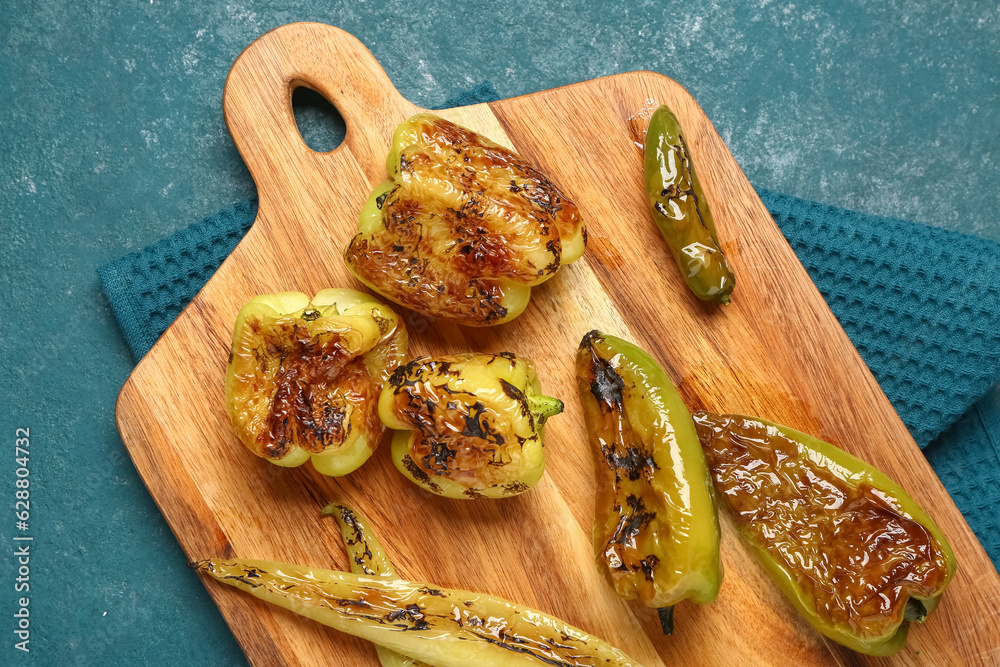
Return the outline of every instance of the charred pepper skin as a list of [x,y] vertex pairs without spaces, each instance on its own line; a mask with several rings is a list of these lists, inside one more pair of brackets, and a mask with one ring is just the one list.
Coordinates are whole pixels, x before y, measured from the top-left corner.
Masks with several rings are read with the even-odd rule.
[[[470,665],[489,665],[497,667],[642,667],[623,652],[602,640],[545,613],[492,596],[399,579],[391,575],[363,575],[260,560],[238,559],[211,559],[190,563],[190,567],[211,578],[340,631],[366,639],[402,658],[400,665],[430,664],[440,667],[466,667]],[[363,550],[378,543],[364,519],[344,506],[337,506],[351,513],[338,519],[349,553],[359,567],[392,568],[388,559],[370,558]]]
[[547,419],[563,411],[563,401],[542,395],[534,364],[529,360],[505,352],[497,354],[469,354],[418,358],[397,369],[383,388],[379,401],[379,415],[386,426],[396,431],[392,440],[392,458],[398,470],[415,484],[438,495],[453,498],[501,498],[517,495],[533,488],[544,472],[545,459],[543,446],[544,426]]
[[821,634],[855,651],[877,657],[897,653],[905,644],[909,621],[921,622],[936,608],[957,567],[952,550],[941,530],[905,491],[875,468],[829,443],[787,427],[754,417],[696,412],[694,418],[718,492],[730,509],[740,532],[770,576],[802,616]]
[[[381,577],[388,581],[401,579],[396,573],[395,568],[364,516],[352,508],[341,503],[333,502],[322,509],[321,515],[330,517],[338,524],[347,554],[351,572],[356,574]],[[376,644],[376,650],[382,667],[429,667],[426,663]]]
[[409,118],[396,129],[387,162],[388,180],[374,189],[361,212],[358,232],[344,251],[346,265],[357,278],[388,299],[427,316],[455,321],[466,326],[492,326],[512,320],[528,306],[531,288],[551,278],[561,266],[577,260],[585,252],[586,232],[577,208],[547,177],[513,152],[447,120],[425,113]]
[[654,220],[676,261],[691,291],[701,300],[728,304],[735,285],[735,277],[725,256],[721,251],[713,217],[706,197],[697,177],[692,159],[678,120],[667,106],[660,106],[651,116],[646,136],[644,154],[646,191]]
[[[648,606],[665,610],[686,599],[705,605],[717,597],[723,576],[720,554],[720,531],[711,482],[692,418],[670,378],[649,354],[627,341],[592,330],[580,342],[576,362],[579,393],[598,477],[594,545],[599,564],[620,597],[638,600]],[[665,633],[670,633],[669,620],[661,613]]]
[[386,431],[377,416],[377,400],[383,384],[404,359],[408,340],[404,323],[389,307],[362,293],[347,289],[328,289],[311,298],[297,291],[254,297],[237,315],[226,377],[226,407],[237,436],[251,452],[281,467],[295,467],[311,460],[314,469],[327,476],[341,476],[354,471],[370,457]]

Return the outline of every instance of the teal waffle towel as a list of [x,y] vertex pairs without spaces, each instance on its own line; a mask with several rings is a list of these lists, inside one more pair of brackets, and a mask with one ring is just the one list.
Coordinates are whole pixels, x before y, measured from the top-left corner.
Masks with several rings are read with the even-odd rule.
[[[758,194],[915,439],[926,455],[995,563],[1000,565],[1000,525],[995,508],[1000,502],[1000,390],[990,391],[1000,379],[1000,244],[920,224],[852,212],[760,189]],[[258,212],[256,199],[238,203],[147,248],[98,268],[101,282],[136,360],[142,357],[217,269],[250,227]],[[442,108],[492,101],[499,98],[491,84],[485,83],[447,102]]]

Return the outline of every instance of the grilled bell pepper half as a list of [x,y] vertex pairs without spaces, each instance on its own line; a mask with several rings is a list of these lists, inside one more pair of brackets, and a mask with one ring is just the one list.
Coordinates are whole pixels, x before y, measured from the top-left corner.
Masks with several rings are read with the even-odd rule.
[[342,476],[356,469],[370,457],[385,431],[377,415],[377,399],[384,383],[405,358],[407,335],[404,324],[390,308],[367,295],[348,289],[321,290],[313,299],[297,291],[255,297],[242,308],[236,320],[226,378],[226,407],[238,437],[251,452],[277,465],[291,468],[311,460],[314,468],[323,475]]
[[373,290],[401,305],[428,316],[456,321],[469,326],[499,325],[519,315],[529,303],[531,287],[550,279],[559,268],[583,256],[586,242],[585,228],[576,206],[536,168],[510,150],[452,122],[424,112],[405,121],[396,129],[386,165],[390,179],[375,188],[361,211],[358,233],[345,249],[345,260],[352,273]]
[[610,644],[547,614],[493,596],[414,582],[258,560],[240,559],[216,559],[190,563],[191,567],[211,578],[340,631],[368,640],[397,653],[437,667],[466,667],[470,665],[489,665],[497,667],[562,667],[605,666],[640,667],[638,663]]
[[379,402],[379,414],[384,424],[395,431],[392,441],[392,459],[401,473],[416,484],[433,493],[450,498],[499,498],[517,495],[531,489],[543,475],[545,462],[543,439],[545,421],[563,410],[563,401],[542,394],[533,362],[506,352],[498,354],[468,354],[416,359],[397,369],[383,388]]
[[628,341],[593,330],[580,342],[576,362],[579,393],[596,468],[597,492],[594,543],[598,562],[619,596],[659,609],[664,633],[672,634],[672,606],[686,599],[705,605],[717,598],[723,575],[720,554],[720,531],[711,481],[692,418],[668,375],[648,353]]
[[735,285],[735,277],[720,247],[715,225],[707,199],[697,177],[692,159],[678,120],[667,106],[660,106],[651,116],[646,136],[644,153],[646,192],[654,220],[676,261],[691,291],[701,300],[728,304]]
[[[334,502],[323,508],[321,515],[333,518],[338,524],[348,557],[351,572],[362,575],[378,576],[388,581],[399,579],[392,563],[364,516],[346,505]],[[377,644],[376,651],[382,667],[428,667],[427,664]]]
[[753,417],[696,412],[694,418],[718,493],[728,503],[740,532],[772,578],[794,606],[815,629],[832,640],[858,652],[878,656],[892,655],[905,645],[909,621],[922,621],[934,610],[956,570],[955,556],[941,530],[904,490],[875,468],[829,443],[781,425]]

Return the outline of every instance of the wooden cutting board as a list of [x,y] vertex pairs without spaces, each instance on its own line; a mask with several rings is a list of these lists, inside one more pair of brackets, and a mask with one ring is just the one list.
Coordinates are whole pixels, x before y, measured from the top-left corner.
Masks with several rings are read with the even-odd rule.
[[[328,25],[299,23],[272,30],[249,46],[232,67],[225,89],[224,112],[230,131],[259,189],[260,209],[251,231],[131,375],[117,402],[119,432],[146,484],[190,559],[239,556],[348,569],[337,527],[318,512],[330,500],[344,501],[366,513],[403,577],[494,594],[550,613],[610,641],[647,666],[670,664],[996,664],[1000,659],[1000,577],[702,110],[680,84],[653,72],[626,73],[508,100],[439,112],[444,116],[511,147],[535,163],[578,204],[589,227],[587,255],[536,290],[523,316],[498,328],[468,329],[406,313],[413,355],[470,351],[509,351],[536,360],[545,393],[563,398],[567,409],[547,426],[547,474],[535,489],[514,499],[457,501],[435,497],[406,482],[389,460],[387,441],[360,470],[342,479],[324,478],[306,467],[282,469],[249,455],[233,433],[224,409],[224,376],[234,320],[240,307],[256,294],[346,286],[362,289],[345,268],[341,253],[356,229],[358,213],[372,187],[386,178],[384,162],[396,124],[422,110],[401,97],[367,49],[350,35]],[[959,572],[934,617],[911,632],[907,649],[890,660],[867,659],[824,640],[796,615],[738,539],[727,515],[722,516],[725,580],[718,601],[708,607],[684,603],[676,609],[676,636],[662,637],[654,611],[616,598],[595,567],[590,537],[594,508],[593,469],[574,377],[574,353],[584,333],[595,328],[630,339],[653,353],[673,377],[691,409],[756,414],[835,442],[890,474],[931,513],[949,537],[959,560]],[[675,111],[684,127],[726,251],[739,279],[730,307],[706,306],[689,295],[658,233],[644,201],[640,143],[647,113],[663,102]],[[374,647],[210,581],[207,586],[247,655],[256,665],[377,665]],[[346,140],[335,151],[319,154],[305,146],[294,121],[290,96],[302,84],[329,98],[347,122]]]

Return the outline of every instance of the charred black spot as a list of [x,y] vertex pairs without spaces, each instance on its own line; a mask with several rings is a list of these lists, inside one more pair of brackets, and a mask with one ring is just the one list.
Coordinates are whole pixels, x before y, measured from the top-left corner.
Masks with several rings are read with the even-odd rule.
[[308,322],[311,322],[319,318],[321,315],[319,311],[315,309],[309,309],[302,312],[301,319],[302,319]]
[[648,554],[640,563],[640,567],[644,575],[644,578],[648,581],[653,581],[654,571],[659,562],[659,558],[652,554]]
[[[402,609],[396,610],[385,615],[384,619],[399,627],[403,627],[407,630],[424,630],[429,627],[424,614],[418,605],[412,604]],[[395,623],[403,620],[405,624]]]
[[403,252],[405,250],[404,246],[397,244],[393,244],[392,249],[394,252],[399,253]]
[[404,455],[401,462],[403,466],[412,477],[417,482],[435,492],[440,492],[440,486],[432,480],[430,476],[414,462],[410,455]]
[[609,408],[616,411],[623,411],[623,395],[625,384],[623,379],[608,361],[598,356],[595,351],[592,351],[592,362],[593,380],[590,384],[591,392],[597,400],[602,410]]
[[526,398],[523,392],[511,383],[501,378],[500,383],[505,395],[514,400],[524,402]]
[[471,488],[467,488],[463,491],[463,495],[470,498],[480,498],[485,497],[478,490]]
[[651,452],[647,451],[638,445],[626,445],[620,448],[615,446],[606,445],[601,448],[606,463],[618,474],[624,473],[631,481],[636,481],[641,478],[649,479],[658,467]]
[[609,543],[626,546],[634,543],[634,539],[644,527],[648,526],[656,516],[655,512],[647,510],[641,498],[630,494],[627,498],[629,509],[621,514],[619,521],[613,534],[609,539]]
[[432,596],[444,598],[448,596],[440,590],[427,587],[423,587],[418,590],[422,593]]
[[522,481],[515,481],[503,485],[503,490],[510,495],[517,495],[526,492],[530,487]]
[[499,445],[503,445],[505,441],[504,437],[499,433],[493,430],[487,418],[487,411],[486,407],[482,402],[476,401],[469,409],[469,413],[463,417],[465,423],[462,434],[468,437],[478,438]]
[[445,439],[425,438],[424,442],[430,445],[430,453],[421,459],[426,469],[437,475],[444,476],[449,476],[451,471],[451,466],[457,454],[457,449],[449,448]]
[[381,210],[387,197],[390,192],[386,192],[379,195],[376,199],[376,204],[377,208]]

